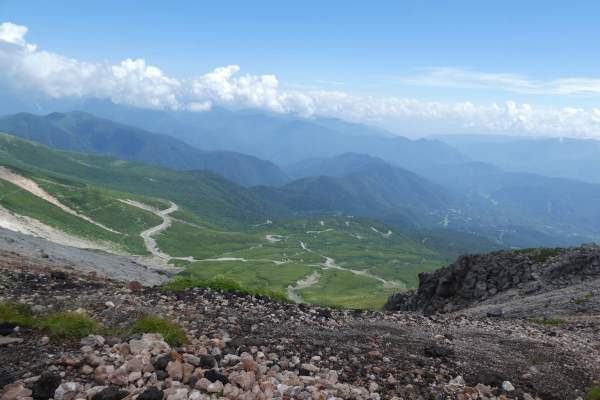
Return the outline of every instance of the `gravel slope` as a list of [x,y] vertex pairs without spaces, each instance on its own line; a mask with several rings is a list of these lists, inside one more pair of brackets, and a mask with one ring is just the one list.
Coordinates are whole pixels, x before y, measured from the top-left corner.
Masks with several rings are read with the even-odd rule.
[[[44,269],[37,274],[26,274],[17,269],[0,269],[3,283],[1,301],[25,302],[46,307],[46,312],[75,311],[89,315],[104,326],[126,328],[144,315],[158,315],[178,322],[184,327],[191,344],[172,350],[157,342],[160,338],[145,336],[150,350],[140,350],[139,334],[92,340],[90,347],[82,347],[86,342],[42,338],[46,333],[24,328],[10,335],[21,340],[2,349],[3,368],[11,376],[4,392],[27,397],[42,374],[58,374],[66,390],[72,386],[71,396],[91,399],[95,393],[113,384],[130,393],[130,398],[152,386],[165,391],[158,400],[209,400],[222,393],[225,400],[253,400],[282,399],[319,400],[448,399],[526,399],[561,400],[582,398],[585,389],[600,380],[600,317],[574,318],[565,324],[552,326],[541,325],[525,320],[438,315],[427,317],[411,312],[384,313],[325,309],[302,305],[290,305],[241,292],[231,293],[197,288],[163,293],[151,287],[138,291],[116,287],[113,283],[53,278]],[[502,382],[496,385],[489,379],[489,370],[502,375]],[[146,365],[143,376],[131,369],[134,362]],[[159,360],[169,355],[174,358],[163,371]],[[218,376],[225,376],[230,383],[224,387],[215,382]],[[211,366],[198,360],[204,356],[212,356]]]
[[[59,244],[6,229],[0,227],[0,264],[17,266],[27,271],[31,271],[46,268],[64,271],[72,274],[85,275],[90,274],[124,282],[135,280],[147,286],[158,285],[168,280],[166,276],[159,274],[154,270],[150,268],[152,260],[130,259],[124,256],[103,255]],[[148,266],[140,264],[148,262]]]

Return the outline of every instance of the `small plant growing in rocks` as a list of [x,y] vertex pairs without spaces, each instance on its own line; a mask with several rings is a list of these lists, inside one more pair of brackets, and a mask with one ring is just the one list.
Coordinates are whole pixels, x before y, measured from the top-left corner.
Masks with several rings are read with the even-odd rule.
[[556,318],[542,319],[536,319],[538,318],[534,319],[533,320],[534,323],[543,324],[562,324],[566,323],[566,321],[561,319]]
[[238,282],[236,280],[218,275],[207,280],[196,280],[192,277],[179,278],[165,284],[158,289],[162,291],[183,290],[187,288],[193,287],[208,288],[225,291],[245,291],[252,295],[265,296],[288,303],[294,303],[282,292],[268,290],[262,287],[252,288],[245,288]]
[[94,320],[87,316],[73,313],[67,312],[51,316],[42,323],[41,322],[40,327],[49,329],[52,335],[71,339],[84,337],[95,332],[96,330],[96,324]]
[[31,326],[36,324],[38,321],[33,317],[33,313],[30,305],[26,304],[18,304],[16,305],[10,302],[0,302],[0,320]]
[[146,317],[141,319],[133,326],[133,330],[136,331],[148,332],[161,334],[169,345],[176,347],[188,342],[187,337],[181,326],[177,323],[167,319],[156,317]]
[[586,297],[579,299],[577,299],[573,300],[573,303],[576,304],[580,304],[589,301],[593,295],[593,293],[589,293]]
[[600,385],[594,387],[588,392],[586,397],[585,400],[600,400]]
[[541,355],[539,355],[531,358],[531,364],[536,365],[537,365],[545,361],[545,357]]

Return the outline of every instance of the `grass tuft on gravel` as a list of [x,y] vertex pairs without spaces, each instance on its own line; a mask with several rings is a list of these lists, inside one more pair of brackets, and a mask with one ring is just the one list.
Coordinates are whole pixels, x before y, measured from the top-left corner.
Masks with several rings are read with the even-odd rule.
[[0,320],[11,322],[24,325],[32,326],[36,325],[39,321],[34,317],[31,309],[31,305],[27,304],[16,304],[9,302],[0,302]]
[[566,321],[561,319],[555,318],[550,318],[545,320],[543,319],[533,319],[534,324],[535,323],[542,324],[562,324],[566,323]]
[[135,331],[141,331],[161,334],[169,345],[173,347],[177,347],[188,342],[187,337],[181,326],[175,322],[167,319],[156,317],[147,317],[139,319],[132,328]]
[[600,400],[600,385],[599,385],[590,389],[585,398],[585,400]]
[[283,292],[268,290],[263,287],[249,288],[244,287],[236,280],[218,275],[212,278],[205,280],[196,280],[191,277],[178,278],[173,281],[166,283],[158,289],[162,291],[183,290],[190,287],[210,288],[225,291],[245,291],[253,295],[267,296],[267,297],[289,303],[295,303],[286,296]]
[[73,313],[66,312],[48,317],[44,322],[39,325],[43,328],[48,328],[53,336],[61,337],[71,339],[82,338],[88,335],[96,332],[96,322],[91,318],[87,316]]

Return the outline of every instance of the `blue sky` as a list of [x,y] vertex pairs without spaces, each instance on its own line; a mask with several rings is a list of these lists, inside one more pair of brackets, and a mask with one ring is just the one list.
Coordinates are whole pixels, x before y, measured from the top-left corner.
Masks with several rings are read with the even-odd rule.
[[[158,99],[149,105],[122,89],[123,83],[111,83],[111,89],[88,89],[100,85],[97,81],[73,82],[62,76],[48,88],[45,80],[32,85],[30,77],[21,76],[27,85],[4,84],[9,89],[56,97],[110,97],[113,101],[147,107],[187,107],[198,111],[214,104],[328,115],[384,126],[399,133],[421,134],[468,131],[557,136],[600,137],[600,116],[595,113],[599,101],[600,2],[484,1],[326,1],[228,1],[210,2],[106,1],[98,2],[3,0],[0,4],[0,21],[27,28],[25,43],[37,45],[36,52],[44,51],[83,63],[119,65],[124,59],[145,60],[145,66],[157,67],[177,90],[168,92],[177,100]],[[240,67],[224,74],[226,82],[249,74],[257,79],[265,75],[276,77],[276,97],[252,101],[252,89],[261,94],[266,86],[273,90],[273,82],[234,82],[235,90],[214,87],[212,77],[209,92],[204,78],[191,93],[185,81],[231,65]],[[7,72],[16,65],[5,62],[0,78],[12,83],[19,78]],[[46,79],[64,68],[44,72],[34,71],[35,79]],[[81,86],[76,90],[56,89],[57,82]],[[165,94],[167,89],[153,90],[153,95]],[[304,95],[316,91],[328,92],[320,95]],[[337,91],[351,97],[340,100]]]

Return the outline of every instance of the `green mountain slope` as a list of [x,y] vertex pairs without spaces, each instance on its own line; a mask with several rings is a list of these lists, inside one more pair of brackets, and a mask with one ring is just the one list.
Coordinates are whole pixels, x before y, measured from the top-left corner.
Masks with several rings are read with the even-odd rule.
[[243,186],[268,185],[278,186],[290,181],[277,166],[270,162],[261,160],[256,157],[233,152],[222,151],[216,152],[206,152],[191,146],[182,141],[166,135],[148,132],[142,129],[124,125],[83,112],[53,113],[46,116],[40,116],[24,113],[12,115],[0,120],[0,131],[29,140],[35,141],[57,149],[112,156],[124,159],[155,163],[177,170],[209,169]]
[[[423,232],[406,234],[396,228],[366,218],[326,216],[315,219],[282,219],[293,214],[291,210],[263,199],[244,188],[208,171],[173,171],[161,166],[103,156],[51,149],[46,146],[5,134],[0,134],[0,165],[21,174],[78,215],[74,214],[0,178],[0,205],[16,214],[29,216],[64,232],[104,245],[113,250],[139,255],[149,255],[140,233],[163,223],[153,212],[138,208],[120,200],[132,200],[163,210],[172,207],[165,199],[172,201],[182,208],[169,216],[174,219],[169,227],[153,237],[160,252],[168,257],[181,257],[171,262],[186,268],[180,275],[203,279],[221,275],[231,277],[249,286],[261,286],[275,290],[287,290],[295,298],[314,303],[343,305],[355,307],[378,307],[385,302],[388,294],[399,287],[416,286],[419,272],[434,270],[448,263],[461,252],[480,251],[482,246],[490,250],[498,247],[484,241],[470,243],[462,238],[454,240]],[[300,282],[306,280],[313,283],[307,285]]]
[[167,199],[175,202],[208,221],[229,228],[244,228],[253,224],[263,223],[268,219],[280,219],[294,215],[291,211],[258,197],[244,188],[211,171],[201,170],[180,172],[154,164],[122,160],[117,158],[52,149],[46,146],[5,134],[0,134],[0,163],[24,170],[52,176],[77,178],[86,182],[114,190]]
[[145,256],[150,255],[140,235],[141,232],[162,222],[161,218],[150,212],[130,205],[118,200],[123,199],[132,200],[152,206],[164,208],[166,203],[152,198],[108,190],[103,188],[70,180],[54,178],[15,169],[15,172],[32,181],[49,195],[59,200],[61,204],[78,214],[71,213],[48,201],[4,179],[0,179],[0,206],[14,214],[33,218],[50,227],[85,240],[98,246],[113,251]]
[[[457,203],[458,196],[452,195],[448,190],[413,173],[391,165],[380,159],[362,154],[346,153],[340,156],[324,159],[311,159],[291,165],[286,169],[294,176],[305,176],[278,189],[259,187],[251,188],[252,191],[272,201],[308,215],[320,212],[324,214],[335,214],[340,213],[371,217],[405,227],[431,227],[435,223],[424,214],[441,209],[446,209]],[[291,194],[296,194],[299,198],[294,198]]]
[[377,157],[373,157],[367,154],[361,154],[349,152],[337,156],[328,158],[311,158],[305,159],[281,167],[287,175],[296,179],[307,177],[316,177],[322,175],[326,175],[331,177],[340,178],[354,172],[359,172],[364,168],[370,166],[377,165],[392,164]]

